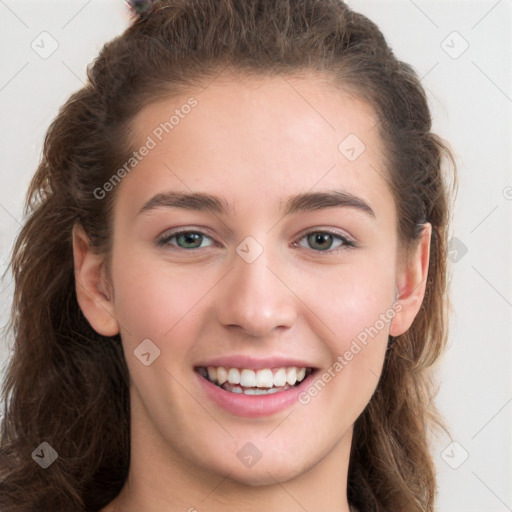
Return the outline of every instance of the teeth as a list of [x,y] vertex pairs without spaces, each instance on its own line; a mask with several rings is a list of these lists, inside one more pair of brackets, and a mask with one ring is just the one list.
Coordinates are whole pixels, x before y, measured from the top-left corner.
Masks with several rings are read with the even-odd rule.
[[287,373],[285,368],[281,368],[277,370],[278,371],[274,374],[273,385],[276,386],[283,386],[285,385],[287,381],[286,377]]
[[218,367],[217,370],[217,379],[216,379],[219,385],[221,385],[228,380],[228,374],[225,368],[223,367]]
[[302,381],[311,373],[311,369],[303,367],[299,368],[295,367],[284,367],[272,369],[268,368],[258,370],[218,367],[212,367],[210,366],[206,368],[202,367],[198,369],[199,373],[214,383],[225,388],[229,387],[229,391],[237,393],[256,394],[263,394],[269,392],[275,392],[292,386]]
[[261,395],[273,393],[274,393],[280,390],[276,389],[270,389],[266,390],[255,388],[247,388],[249,389],[243,390],[244,394],[253,395]]
[[208,367],[207,369],[208,377],[210,380],[215,381],[217,380],[217,369],[214,367]]
[[262,369],[257,371],[256,375],[256,379],[255,386],[258,388],[272,388],[274,385],[274,380],[272,372],[270,369]]
[[228,382],[231,384],[239,384],[240,382],[240,373],[238,369],[234,368],[230,368],[228,372]]
[[250,388],[243,390],[243,393],[249,395],[261,395],[272,394],[281,391],[281,389],[277,388],[273,388],[265,390],[256,388]]
[[240,394],[253,395],[261,395],[272,394],[289,389],[291,386],[287,385],[284,387],[274,387],[267,389],[262,389],[251,387],[253,388],[243,388],[239,386],[233,386],[226,382],[222,387],[224,390]]
[[243,369],[240,374],[240,385],[244,387],[255,387],[256,385],[256,376],[254,371],[249,369]]
[[297,372],[296,368],[292,367],[287,370],[287,383],[291,385],[294,385],[297,380]]

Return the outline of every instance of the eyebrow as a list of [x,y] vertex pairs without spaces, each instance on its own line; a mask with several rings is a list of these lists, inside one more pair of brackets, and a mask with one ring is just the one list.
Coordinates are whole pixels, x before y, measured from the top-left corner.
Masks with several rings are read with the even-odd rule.
[[[331,190],[327,191],[302,193],[291,197],[286,200],[284,210],[284,216],[296,213],[314,211],[332,207],[346,207],[355,209],[365,213],[373,218],[377,217],[375,212],[365,200],[346,191],[338,190]],[[214,213],[226,215],[232,214],[233,210],[224,198],[205,193],[166,192],[157,194],[144,204],[138,214],[162,207],[171,208],[180,208],[195,211],[210,211]]]

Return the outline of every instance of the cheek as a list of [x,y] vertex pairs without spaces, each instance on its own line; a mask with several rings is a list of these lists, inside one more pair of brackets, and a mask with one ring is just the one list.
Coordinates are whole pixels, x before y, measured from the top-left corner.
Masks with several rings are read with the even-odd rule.
[[201,307],[201,300],[214,284],[213,277],[210,284],[209,271],[198,272],[196,267],[191,265],[180,268],[167,262],[147,258],[137,253],[121,255],[120,251],[112,267],[117,269],[113,276],[115,295],[115,312],[125,338],[136,344],[146,338],[154,339],[159,346],[165,347],[169,339],[173,338],[173,350],[180,350],[179,340],[186,341],[183,330],[191,331],[195,324],[194,319]]
[[[338,401],[339,407],[346,407],[348,403],[356,416],[360,413],[370,398],[378,382],[385,356],[388,340],[390,322],[394,315],[393,302],[394,281],[390,261],[384,258],[365,261],[362,257],[357,264],[340,266],[335,269],[329,269],[323,276],[315,275],[315,287],[312,280],[304,288],[306,294],[304,302],[308,307],[322,322],[316,321],[316,326],[323,324],[323,340],[330,352],[331,366],[323,372],[324,380],[316,386],[318,390],[328,386],[335,394],[329,398]],[[327,393],[323,396],[328,407]],[[313,315],[309,313],[311,320]]]
[[[389,260],[380,259],[376,260],[368,257],[347,264],[323,269],[311,274],[306,273],[302,274],[306,282],[304,288],[305,298],[304,303],[321,318],[329,329],[330,337],[340,350],[347,349],[347,343],[358,337],[362,340],[367,329],[371,329],[373,337],[383,336],[387,337],[389,326],[382,318],[391,319],[394,287],[393,273],[388,270],[393,267]],[[376,327],[377,332],[371,328]]]

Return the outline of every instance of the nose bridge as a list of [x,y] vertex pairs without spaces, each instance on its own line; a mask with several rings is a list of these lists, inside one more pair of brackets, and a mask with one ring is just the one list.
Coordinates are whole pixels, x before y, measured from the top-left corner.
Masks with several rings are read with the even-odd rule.
[[295,322],[295,308],[294,295],[287,287],[279,276],[282,266],[278,251],[268,248],[251,237],[247,237],[237,248],[233,260],[233,267],[227,279],[224,291],[218,305],[218,313],[219,319],[224,326],[237,326],[247,333],[253,336],[262,336],[269,333],[277,327],[289,327]]

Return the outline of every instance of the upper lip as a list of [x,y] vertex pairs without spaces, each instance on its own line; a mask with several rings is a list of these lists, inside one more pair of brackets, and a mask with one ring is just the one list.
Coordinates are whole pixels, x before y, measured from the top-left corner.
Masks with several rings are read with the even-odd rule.
[[228,356],[221,356],[196,364],[195,367],[218,367],[233,368],[252,369],[254,370],[267,368],[296,367],[314,368],[314,366],[309,362],[302,360],[279,356],[263,358],[259,358],[243,355],[232,355]]

